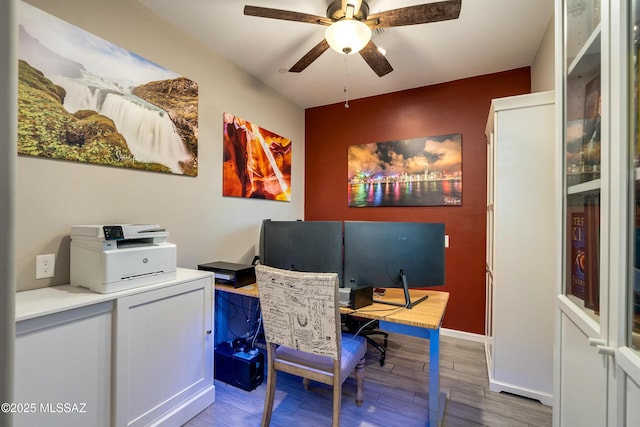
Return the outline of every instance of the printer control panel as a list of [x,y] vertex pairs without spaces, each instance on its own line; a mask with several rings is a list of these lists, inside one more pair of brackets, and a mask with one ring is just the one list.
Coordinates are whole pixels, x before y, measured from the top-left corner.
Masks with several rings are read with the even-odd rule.
[[122,226],[116,225],[107,225],[103,226],[103,231],[105,239],[106,240],[119,240],[124,239],[124,232]]

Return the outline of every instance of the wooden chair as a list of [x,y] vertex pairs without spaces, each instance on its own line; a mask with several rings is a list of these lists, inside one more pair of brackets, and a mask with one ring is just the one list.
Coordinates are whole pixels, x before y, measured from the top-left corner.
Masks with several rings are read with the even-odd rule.
[[357,383],[356,404],[361,407],[363,400],[364,359],[367,348],[366,340],[360,336],[355,336],[341,332],[338,290],[338,277],[336,273],[307,273],[290,271],[260,265],[256,267],[256,279],[258,287],[267,349],[267,386],[262,423],[263,427],[269,426],[272,413],[276,384],[276,372],[281,371],[302,377],[304,386],[308,388],[309,379],[333,386],[333,426],[339,426],[342,384],[354,369]]

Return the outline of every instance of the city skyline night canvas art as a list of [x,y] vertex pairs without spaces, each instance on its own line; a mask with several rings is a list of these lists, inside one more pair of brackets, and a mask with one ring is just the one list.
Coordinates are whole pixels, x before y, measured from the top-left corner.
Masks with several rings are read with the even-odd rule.
[[348,207],[415,206],[458,206],[462,204],[462,134],[448,134],[349,146],[348,151]]

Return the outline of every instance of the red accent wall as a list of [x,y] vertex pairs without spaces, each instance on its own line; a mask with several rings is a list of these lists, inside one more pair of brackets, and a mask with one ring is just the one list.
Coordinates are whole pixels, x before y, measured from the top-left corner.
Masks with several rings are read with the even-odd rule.
[[[446,252],[446,285],[436,289],[451,292],[443,327],[484,335],[485,298],[486,146],[485,130],[491,99],[530,92],[530,67],[518,69],[351,101],[347,110],[342,103],[306,109],[305,117],[305,220],[350,220],[443,222],[450,239],[450,246]],[[463,179],[462,206],[450,207],[383,207],[349,208],[347,197],[347,151],[349,145],[371,143],[453,133],[462,133],[462,157]]]

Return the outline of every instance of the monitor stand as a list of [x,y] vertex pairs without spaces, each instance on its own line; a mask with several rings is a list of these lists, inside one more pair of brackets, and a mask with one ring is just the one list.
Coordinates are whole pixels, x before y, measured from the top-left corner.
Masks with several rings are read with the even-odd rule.
[[409,288],[406,276],[401,269],[400,275],[403,287],[404,294],[405,300],[404,304],[390,301],[386,301],[375,299],[374,298],[373,302],[402,307],[409,309],[413,309],[413,306],[427,299],[428,299],[428,294],[412,302],[409,293]]

